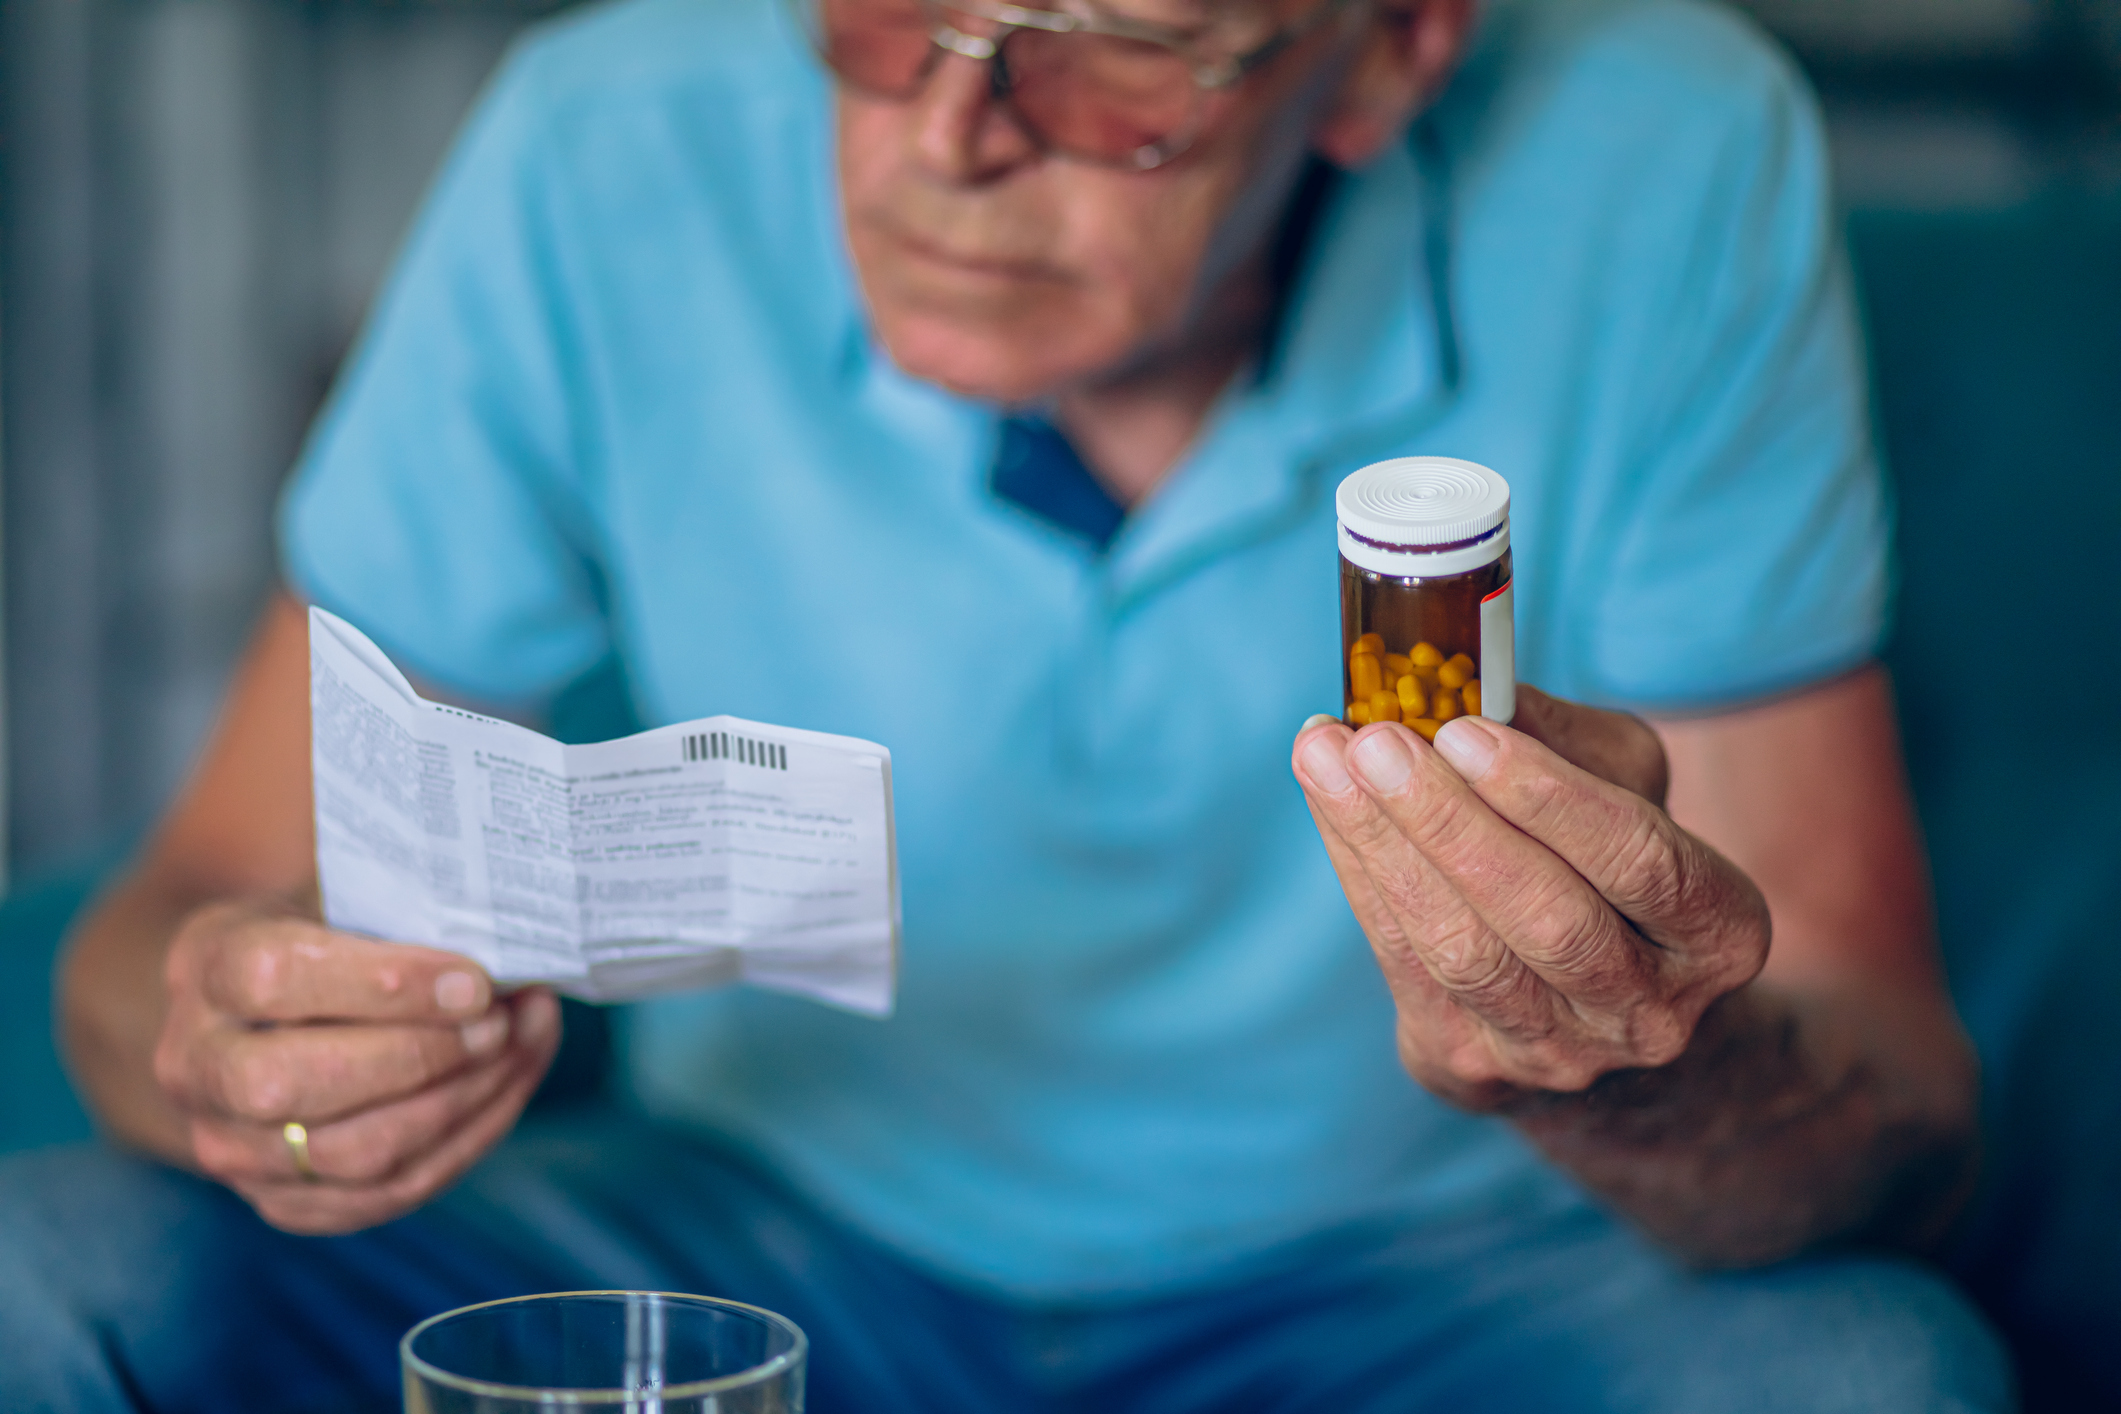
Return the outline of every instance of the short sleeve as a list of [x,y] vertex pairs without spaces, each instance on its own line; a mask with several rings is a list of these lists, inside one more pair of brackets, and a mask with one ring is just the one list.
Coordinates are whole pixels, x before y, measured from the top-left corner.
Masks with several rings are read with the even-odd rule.
[[295,591],[358,625],[415,676],[474,699],[502,704],[540,703],[597,663],[608,651],[594,514],[581,488],[587,429],[552,232],[555,192],[533,51],[513,56],[490,87],[458,141],[339,385],[311,437],[278,512],[284,572]]
[[1889,506],[1870,431],[1865,358],[1831,197],[1821,124],[1806,89],[1778,63],[1755,63],[1753,92],[1722,106],[1721,129],[1685,146],[1702,157],[1697,170],[1672,176],[1697,183],[1696,219],[1669,245],[1638,313],[1641,357],[1624,396],[1635,409],[1618,479],[1628,509],[1597,576],[1596,611],[1587,622],[1587,665],[1599,696],[1648,709],[1709,709],[1774,694],[1834,675],[1876,655],[1885,631],[1889,580]]

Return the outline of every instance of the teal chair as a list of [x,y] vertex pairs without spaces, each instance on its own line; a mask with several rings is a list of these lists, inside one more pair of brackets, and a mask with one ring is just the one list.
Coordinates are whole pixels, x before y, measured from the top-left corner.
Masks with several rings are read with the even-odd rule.
[[0,905],[0,1152],[75,1141],[91,1134],[90,1126],[65,1077],[52,1042],[52,965],[61,936],[99,883],[117,863],[119,854],[109,851],[68,869],[23,882]]
[[[1984,1057],[1988,1163],[1984,1188],[1957,1241],[1951,1264],[2015,1341],[2033,1410],[2121,1408],[2121,868],[2121,256],[2121,205],[2056,202],[2000,214],[1858,214],[1851,235],[1872,326],[1881,426],[1901,495],[1903,591],[1890,662],[1897,679],[1912,777],[1934,861],[1943,941],[1958,1001]],[[88,1133],[48,1045],[48,969],[60,935],[108,860],[9,898],[0,919],[0,1149],[59,1142]],[[595,1095],[603,1074],[608,1014],[580,1007],[569,1013],[569,1049],[540,1103],[567,1103]],[[631,726],[615,675],[588,681],[562,712],[565,735],[591,740]]]
[[1899,622],[1891,652],[1911,773],[1932,857],[1943,946],[1957,1003],[1983,1057],[1987,1159],[1984,1189],[1954,1255],[1954,1267],[2014,1339],[2032,1408],[2121,1409],[2121,200],[2058,197],[2016,211],[1956,215],[1858,214],[1851,233],[1871,326],[1881,425],[1900,496],[1902,584]]

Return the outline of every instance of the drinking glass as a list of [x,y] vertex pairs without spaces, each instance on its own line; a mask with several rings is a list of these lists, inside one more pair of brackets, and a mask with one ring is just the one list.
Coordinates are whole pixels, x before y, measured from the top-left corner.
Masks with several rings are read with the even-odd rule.
[[400,1344],[406,1414],[522,1414],[571,1407],[590,1407],[622,1414],[803,1414],[807,1338],[792,1321],[762,1308],[719,1299],[656,1292],[596,1291],[534,1295],[470,1306],[429,1318],[410,1330]]

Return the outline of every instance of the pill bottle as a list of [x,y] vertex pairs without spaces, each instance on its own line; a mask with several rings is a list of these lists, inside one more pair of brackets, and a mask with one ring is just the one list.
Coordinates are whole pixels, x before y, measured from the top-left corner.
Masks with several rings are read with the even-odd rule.
[[1508,485],[1500,475],[1471,461],[1417,456],[1374,463],[1345,478],[1338,490],[1344,720],[1355,728],[1379,721],[1400,721],[1428,739],[1455,716],[1473,714],[1508,723],[1515,710],[1514,636]]

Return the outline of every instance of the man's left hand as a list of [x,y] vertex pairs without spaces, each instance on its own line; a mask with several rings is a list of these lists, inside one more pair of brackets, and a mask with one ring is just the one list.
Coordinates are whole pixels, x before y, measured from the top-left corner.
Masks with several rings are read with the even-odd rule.
[[1464,717],[1445,725],[1432,746],[1399,724],[1380,722],[1354,733],[1337,721],[1308,725],[1295,741],[1293,764],[1345,892],[1378,957],[1399,1009],[1398,1042],[1404,1064],[1424,1087],[1466,1108],[1504,1112],[1535,1092],[1580,1092],[1609,1072],[1666,1065],[1683,1054],[1706,1007],[1756,977],[1767,957],[1771,927],[1764,897],[1740,869],[1672,821],[1662,808],[1667,766],[1656,734],[1637,718],[1578,706],[1521,686],[1515,726]]

